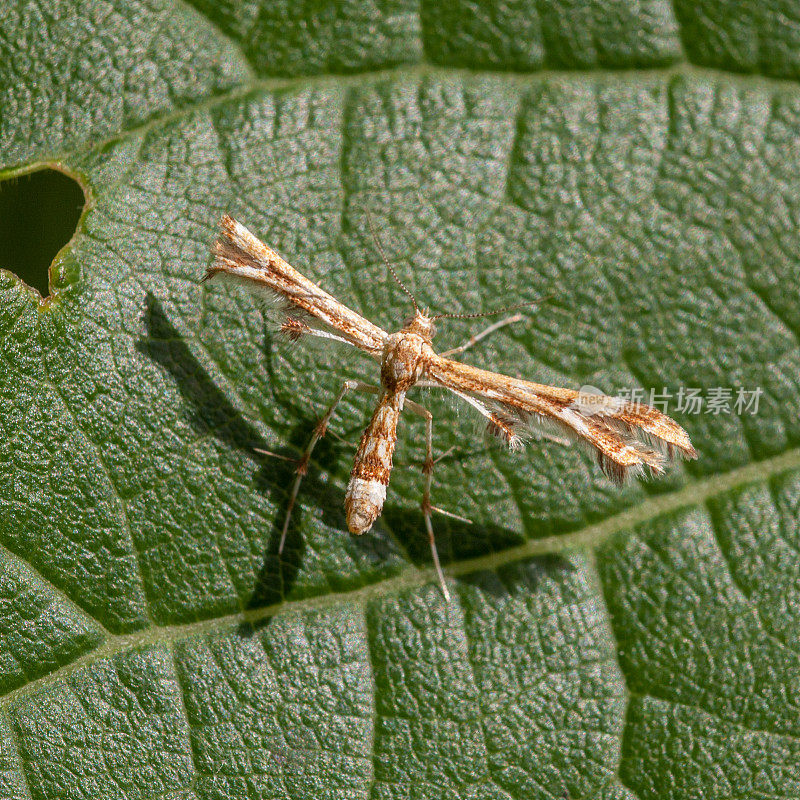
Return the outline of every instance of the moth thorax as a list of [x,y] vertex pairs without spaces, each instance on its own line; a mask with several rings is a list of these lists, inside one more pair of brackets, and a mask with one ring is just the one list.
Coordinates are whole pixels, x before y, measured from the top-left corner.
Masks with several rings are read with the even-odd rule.
[[430,345],[419,335],[402,331],[388,337],[384,346],[381,374],[381,381],[384,387],[391,391],[407,391],[420,377],[426,351],[432,352]]

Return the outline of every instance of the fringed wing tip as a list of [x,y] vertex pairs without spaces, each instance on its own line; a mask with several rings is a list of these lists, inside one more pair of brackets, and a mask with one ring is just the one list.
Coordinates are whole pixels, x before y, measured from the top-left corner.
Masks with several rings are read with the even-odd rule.
[[226,213],[223,214],[220,220],[220,225],[223,235],[232,235],[236,230],[239,225],[236,220]]
[[503,441],[513,450],[523,445],[523,436],[535,427],[546,430],[552,427],[592,454],[602,472],[613,482],[619,485],[627,483],[637,478],[654,477],[664,474],[668,463],[678,458],[696,459],[697,455],[685,431],[670,419],[669,429],[662,432],[670,438],[663,438],[643,429],[639,424],[610,417],[582,417],[585,423],[592,422],[594,427],[591,435],[582,435],[572,426],[565,424],[567,420],[535,413],[522,413],[517,409],[515,415],[496,410],[490,414],[487,432]]
[[661,418],[664,422],[669,423],[666,429],[655,431],[642,428],[638,429],[638,433],[641,438],[656,449],[663,453],[671,460],[677,458],[684,458],[688,460],[693,460],[697,458],[697,453],[690,441],[687,433],[682,427],[669,418],[659,412]]
[[616,485],[626,485],[637,479],[660,476],[665,472],[665,460],[660,458],[651,458],[630,464],[621,464],[613,459],[606,453],[596,450],[596,461],[603,474]]
[[[691,460],[695,460],[699,457],[696,451],[689,441],[687,436],[686,443],[678,443],[673,441],[659,440],[656,446],[659,450],[665,454],[668,460],[675,460],[680,459]],[[652,437],[648,437],[649,442]]]
[[610,434],[616,441],[603,443],[611,447],[597,448],[597,460],[602,471],[615,483],[623,483],[634,477],[655,476],[663,474],[668,463],[679,458],[696,459],[698,454],[693,447],[685,430],[677,423],[659,410],[645,404],[624,404],[610,413],[602,408],[589,416],[604,428],[606,435]]
[[231,266],[235,261],[236,247],[235,242],[239,225],[229,214],[223,214],[220,220],[220,233],[213,246],[214,262],[207,269],[200,282],[205,283],[221,273],[229,272]]
[[638,457],[636,463],[623,464],[613,459],[610,454],[599,450],[595,450],[598,466],[608,478],[618,485],[625,484],[637,478],[657,477],[664,474],[669,463],[682,458],[692,460],[697,458],[697,453],[686,438],[686,444],[663,440],[655,440],[653,436],[637,429],[629,433],[630,438],[625,443],[627,447],[632,448]]

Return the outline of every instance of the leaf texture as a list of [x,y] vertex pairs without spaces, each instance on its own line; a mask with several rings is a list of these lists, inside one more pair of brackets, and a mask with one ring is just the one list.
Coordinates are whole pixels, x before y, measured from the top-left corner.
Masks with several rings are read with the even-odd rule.
[[[50,268],[51,299],[44,303],[8,271],[0,279],[0,799],[239,798],[789,798],[799,796],[800,493],[800,267],[800,99],[793,8],[770,3],[430,2],[106,2],[59,0],[51,4],[11,2],[0,13],[0,177],[10,178],[47,163],[79,177],[90,198],[76,235]],[[472,521],[436,517],[437,539],[455,598],[446,606],[433,580],[420,510],[423,426],[404,418],[385,513],[362,539],[347,535],[342,504],[352,453],[372,401],[348,395],[314,457],[282,557],[276,554],[293,466],[254,449],[296,458],[343,379],[377,380],[374,364],[332,350],[281,343],[249,295],[200,284],[222,212],[230,212],[328,291],[388,330],[408,316],[408,300],[387,276],[363,219],[368,207],[394,267],[430,311],[469,313],[548,296],[525,320],[467,353],[474,365],[557,385],[678,392],[683,387],[761,389],[759,413],[677,414],[701,456],[657,481],[613,488],[585,455],[544,439],[513,455],[485,444],[473,415],[434,393],[418,396],[434,413],[437,462],[433,502]],[[456,346],[478,328],[464,320],[440,321],[440,349]]]

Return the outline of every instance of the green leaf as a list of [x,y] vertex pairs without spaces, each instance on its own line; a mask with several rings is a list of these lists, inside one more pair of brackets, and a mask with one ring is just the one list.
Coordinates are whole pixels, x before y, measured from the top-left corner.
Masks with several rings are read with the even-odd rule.
[[[788,798],[800,795],[800,96],[790,7],[728,2],[10,2],[0,15],[0,178],[52,164],[81,180],[89,204],[73,239],[50,267],[50,298],[43,301],[10,272],[0,272],[0,798]],[[448,606],[434,581],[420,506],[423,430],[417,419],[403,419],[391,488],[383,518],[362,538],[346,533],[342,502],[353,450],[372,402],[354,393],[339,407],[302,488],[283,557],[276,555],[296,458],[345,377],[375,382],[375,363],[328,348],[283,342],[245,294],[199,283],[223,211],[229,211],[323,287],[385,328],[396,329],[408,314],[408,298],[389,280],[364,222],[369,207],[390,258],[423,306],[452,314],[548,296],[521,324],[504,330],[466,354],[471,364],[575,388],[585,384],[672,393],[670,412],[688,429],[701,457],[656,481],[611,487],[587,456],[544,439],[512,454],[486,444],[472,412],[433,392],[421,396],[435,416],[434,503],[468,519],[434,518],[454,600]],[[715,387],[763,391],[757,413],[676,414],[678,390]],[[443,351],[481,328],[466,320],[441,321],[437,344]]]

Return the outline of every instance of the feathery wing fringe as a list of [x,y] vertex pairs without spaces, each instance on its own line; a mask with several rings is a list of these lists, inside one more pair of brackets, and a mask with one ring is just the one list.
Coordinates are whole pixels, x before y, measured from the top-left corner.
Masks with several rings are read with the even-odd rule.
[[215,260],[206,273],[204,281],[218,276],[226,280],[239,283],[265,299],[279,302],[282,307],[282,315],[294,321],[288,323],[287,333],[297,336],[303,333],[304,319],[313,319],[332,330],[352,344],[374,355],[380,353],[387,334],[380,328],[342,304],[292,267],[278,254],[258,239],[245,227],[225,214],[221,221],[221,233],[215,245]]
[[626,403],[619,399],[602,395],[583,395],[577,391],[541,385],[478,369],[437,356],[428,360],[427,373],[431,379],[462,396],[471,395],[488,411],[489,431],[515,447],[533,426],[539,425],[566,434],[595,453],[599,466],[607,476],[617,483],[642,472],[645,467],[655,474],[663,472],[666,461],[679,455],[691,459],[697,456],[684,429],[660,411],[644,404]]

